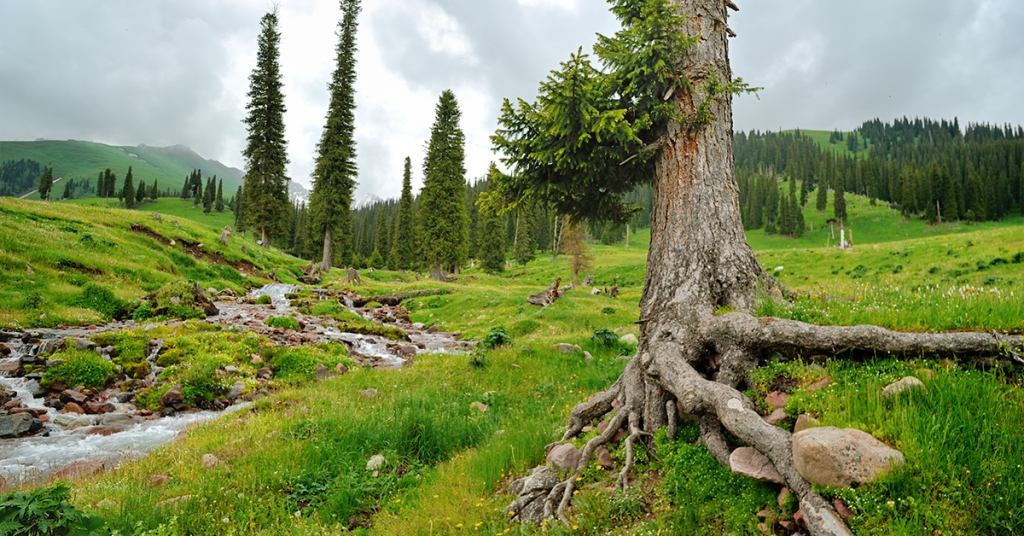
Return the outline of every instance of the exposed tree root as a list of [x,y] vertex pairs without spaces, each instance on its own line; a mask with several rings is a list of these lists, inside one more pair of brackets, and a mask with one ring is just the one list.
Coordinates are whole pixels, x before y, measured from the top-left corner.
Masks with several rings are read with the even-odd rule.
[[[749,399],[737,390],[767,351],[787,351],[801,355],[821,353],[838,354],[851,351],[920,356],[955,356],[982,363],[1024,364],[1019,355],[1024,344],[1024,337],[990,333],[900,333],[873,326],[833,327],[772,318],[758,318],[742,312],[703,317],[697,336],[699,343],[687,346],[700,354],[719,352],[717,381],[708,380],[689,363],[699,357],[678,355],[678,346],[656,342],[640,348],[613,387],[573,409],[561,444],[578,434],[587,425],[618,408],[607,428],[585,446],[577,470],[551,493],[561,493],[557,511],[545,513],[568,524],[567,511],[578,479],[597,448],[611,441],[625,423],[631,432],[625,441],[626,460],[615,485],[624,490],[634,465],[634,442],[664,425],[674,438],[678,411],[701,416],[700,440],[719,463],[728,468],[730,452],[723,428],[766,456],[798,499],[808,529],[812,535],[843,535],[852,534],[832,507],[797,473],[793,462],[791,433],[764,422]],[[654,410],[662,417],[651,417]]]

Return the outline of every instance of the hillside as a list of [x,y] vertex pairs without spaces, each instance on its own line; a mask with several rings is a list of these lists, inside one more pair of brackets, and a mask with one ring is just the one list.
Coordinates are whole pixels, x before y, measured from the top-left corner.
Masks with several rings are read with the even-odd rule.
[[[168,147],[130,146],[116,147],[93,142],[69,140],[65,141],[48,140],[27,142],[15,141],[0,141],[0,162],[32,160],[46,167],[54,167],[54,177],[74,179],[78,182],[87,181],[94,188],[98,174],[109,168],[116,174],[120,185],[130,165],[133,170],[133,175],[136,186],[143,180],[150,186],[156,179],[162,191],[167,188],[180,189],[185,177],[194,169],[201,169],[205,178],[214,175],[224,180],[225,195],[232,193],[242,184],[242,171],[202,157],[186,146],[178,145]],[[30,198],[39,198],[35,194]]]

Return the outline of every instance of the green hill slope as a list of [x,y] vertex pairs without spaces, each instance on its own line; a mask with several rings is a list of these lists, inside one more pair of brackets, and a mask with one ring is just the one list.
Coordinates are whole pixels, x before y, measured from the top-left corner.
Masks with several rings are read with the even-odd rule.
[[109,168],[118,176],[119,185],[131,165],[136,186],[143,180],[150,186],[156,179],[161,189],[180,189],[185,177],[194,169],[201,169],[205,177],[216,175],[224,180],[225,192],[234,192],[242,183],[242,171],[202,157],[186,146],[180,145],[168,147],[130,146],[116,147],[93,142],[69,140],[63,141],[47,140],[30,142],[12,141],[0,141],[0,161],[29,159],[54,169],[54,177],[89,181],[94,187],[99,173]]
[[220,221],[195,222],[180,215],[167,214],[157,221],[151,214],[158,203],[145,212],[71,203],[41,202],[0,198],[0,282],[0,327],[38,327],[86,324],[110,320],[104,314],[79,306],[85,288],[90,282],[109,289],[122,300],[140,297],[173,281],[187,279],[201,282],[205,288],[229,288],[242,293],[245,287],[267,283],[266,274],[274,268],[283,282],[294,282],[304,261],[255,244],[237,235],[230,237],[226,247],[218,239]]

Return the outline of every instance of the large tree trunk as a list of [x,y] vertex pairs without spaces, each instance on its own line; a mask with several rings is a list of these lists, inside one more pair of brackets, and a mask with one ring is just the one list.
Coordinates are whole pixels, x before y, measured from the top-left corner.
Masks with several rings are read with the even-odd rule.
[[[610,439],[621,425],[628,427],[626,467],[620,476],[620,485],[628,484],[632,442],[667,425],[673,437],[677,406],[687,413],[702,416],[701,437],[716,459],[727,466],[729,454],[722,427],[769,458],[799,500],[810,533],[817,535],[851,534],[841,519],[794,469],[789,431],[766,424],[740,390],[765,353],[775,350],[813,350],[837,352],[854,346],[886,352],[928,354],[967,350],[977,354],[998,353],[1000,344],[1020,345],[1021,338],[986,334],[957,335],[901,334],[878,328],[826,328],[790,321],[763,322],[753,316],[757,281],[778,284],[760,267],[744,237],[734,172],[731,94],[721,94],[709,106],[714,121],[700,126],[676,121],[669,125],[657,160],[647,273],[640,305],[641,344],[620,379],[606,393],[573,409],[563,441],[576,435],[593,420],[613,411],[612,401],[618,400],[612,425],[585,447],[580,467],[585,468],[596,448]],[[678,90],[674,97],[682,117],[691,117],[706,96],[698,89],[713,75],[723,84],[732,80],[728,56],[726,3],[721,0],[672,0],[687,17],[685,33],[703,36],[680,61],[694,91]],[[557,516],[566,522],[565,510],[571,498],[578,472],[566,480]],[[715,306],[731,307],[739,313],[715,316]]]
[[322,262],[321,263],[321,270],[325,273],[329,272],[331,268],[332,240],[332,231],[329,225],[326,227],[325,233]]
[[260,245],[265,248],[270,246],[269,245],[269,239],[267,230],[265,227],[261,228],[261,243]]

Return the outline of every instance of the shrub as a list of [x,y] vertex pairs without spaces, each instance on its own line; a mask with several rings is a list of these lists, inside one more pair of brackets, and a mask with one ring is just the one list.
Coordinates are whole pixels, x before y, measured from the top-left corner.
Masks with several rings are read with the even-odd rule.
[[259,297],[258,297],[255,302],[256,304],[261,305],[269,305],[272,303],[272,299],[270,296],[264,295]]
[[512,343],[512,337],[507,332],[504,327],[497,327],[491,329],[483,338],[478,345],[479,348],[486,350],[495,348]]
[[606,307],[601,310],[602,314],[607,314],[612,315],[610,314],[615,314],[616,310],[614,308],[610,307]]
[[149,373],[149,367],[146,361],[149,350],[149,337],[143,333],[125,330],[117,332],[108,332],[93,336],[91,340],[100,346],[113,345],[116,355],[112,361],[119,366],[125,374],[135,378],[143,378]]
[[378,308],[382,307],[382,304],[378,302],[374,301],[370,301],[364,304],[364,308]]
[[608,346],[618,343],[620,337],[613,331],[607,328],[603,328],[594,331],[593,335],[591,336],[591,340],[602,344]]
[[93,352],[87,351],[68,351],[58,356],[65,361],[56,367],[51,368],[45,372],[40,382],[41,386],[48,388],[59,382],[71,387],[79,385],[83,385],[88,388],[101,388],[105,386],[107,376],[116,374],[117,370],[115,365],[104,360]]
[[106,288],[91,282],[84,285],[82,289],[82,293],[72,304],[98,312],[112,319],[118,319],[122,317],[127,304],[122,300],[116,297],[113,292]]
[[1017,252],[1012,258],[1011,262],[1015,264],[1019,264],[1023,262],[1024,262],[1024,252]]
[[283,316],[281,317],[270,317],[265,322],[268,326],[282,328],[295,331],[299,331],[300,327],[297,320],[295,318],[288,316]]
[[104,534],[101,530],[107,522],[102,517],[84,513],[68,502],[70,498],[70,489],[66,484],[60,483],[50,487],[41,487],[28,492],[12,492],[0,497],[0,534],[7,536],[20,536],[39,535],[44,536],[70,534],[89,536]]

